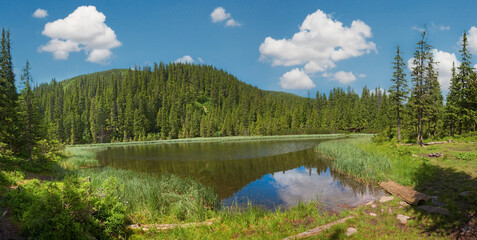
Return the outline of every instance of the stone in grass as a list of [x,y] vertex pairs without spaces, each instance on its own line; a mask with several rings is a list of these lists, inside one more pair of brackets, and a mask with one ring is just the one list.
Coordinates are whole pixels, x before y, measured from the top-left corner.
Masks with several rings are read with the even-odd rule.
[[369,215],[373,217],[376,217],[378,215],[372,212],[370,212]]
[[387,202],[394,199],[394,197],[392,196],[382,196],[379,201],[381,203]]
[[345,235],[346,234],[348,236],[350,236],[354,234],[358,231],[357,229],[353,227],[349,227],[346,231]]
[[407,224],[407,221],[412,218],[410,217],[405,215],[399,214],[397,214],[397,219],[400,220],[401,223],[403,224]]
[[409,204],[403,201],[401,201],[400,200],[399,205],[404,207],[409,205]]
[[371,206],[374,210],[375,208],[376,210],[377,206],[376,204],[372,204]]
[[450,211],[448,209],[439,207],[435,207],[426,205],[421,206],[417,207],[417,209],[424,211],[431,214],[438,214],[448,216],[450,215]]

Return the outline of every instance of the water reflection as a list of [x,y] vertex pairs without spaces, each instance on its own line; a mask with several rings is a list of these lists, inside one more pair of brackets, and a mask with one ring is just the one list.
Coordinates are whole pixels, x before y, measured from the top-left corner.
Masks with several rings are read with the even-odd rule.
[[213,186],[217,191],[219,196],[223,201],[223,205],[228,205],[233,203],[244,204],[248,201],[270,208],[277,206],[288,207],[296,205],[300,201],[319,199],[331,209],[341,205],[352,205],[371,200],[382,193],[378,190],[357,181],[349,177],[330,170],[330,162],[320,158],[313,149],[321,140],[301,140],[281,141],[230,142],[159,144],[113,147],[99,153],[97,157],[103,165],[139,171],[157,173],[166,172],[182,176],[192,177],[204,184]]

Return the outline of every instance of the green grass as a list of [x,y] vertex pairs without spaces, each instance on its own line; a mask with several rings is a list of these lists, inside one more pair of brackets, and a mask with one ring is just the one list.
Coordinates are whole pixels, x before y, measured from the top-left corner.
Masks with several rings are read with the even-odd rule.
[[90,177],[93,186],[100,186],[107,179],[112,176],[118,179],[124,190],[124,195],[122,201],[126,202],[128,216],[133,223],[154,223],[159,222],[164,223],[168,223],[184,221],[199,221],[216,216],[214,211],[218,204],[218,196],[213,188],[204,186],[194,180],[186,178],[184,179],[173,175],[165,174],[158,176],[126,170],[107,168],[90,168],[76,171],[79,177]]
[[350,174],[366,181],[381,181],[385,179],[387,174],[391,168],[391,163],[389,159],[381,153],[375,152],[369,152],[357,146],[364,141],[370,142],[369,137],[365,138],[355,138],[346,140],[330,141],[319,144],[315,149],[319,152],[334,159],[333,164],[334,168],[344,173]]

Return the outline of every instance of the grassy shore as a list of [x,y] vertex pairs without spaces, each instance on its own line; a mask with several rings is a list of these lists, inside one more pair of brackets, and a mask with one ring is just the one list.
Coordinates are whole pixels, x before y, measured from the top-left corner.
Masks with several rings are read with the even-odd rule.
[[[450,216],[444,216],[422,212],[413,207],[409,207],[408,215],[415,219],[414,223],[407,226],[411,228],[421,229],[421,235],[415,235],[415,238],[423,238],[422,234],[437,234],[443,237],[449,237],[453,234],[456,234],[471,221],[477,221],[475,217],[477,210],[477,158],[476,153],[477,143],[468,140],[462,141],[457,140],[450,143],[440,144],[422,147],[414,145],[410,146],[393,143],[373,143],[369,137],[365,138],[325,142],[317,147],[317,151],[334,159],[334,167],[341,171],[358,177],[365,180],[378,182],[388,180],[393,180],[401,184],[409,186],[434,198],[429,204],[450,210]],[[436,153],[444,154],[439,157],[431,157]],[[395,204],[394,208],[400,206]]]

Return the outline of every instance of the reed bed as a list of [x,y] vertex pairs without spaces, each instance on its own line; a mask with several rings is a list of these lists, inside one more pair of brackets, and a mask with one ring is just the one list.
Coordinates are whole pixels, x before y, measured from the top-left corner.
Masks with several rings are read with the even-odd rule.
[[324,155],[333,158],[333,167],[340,171],[357,177],[366,181],[382,181],[387,179],[387,174],[392,170],[390,159],[383,154],[376,152],[372,152],[362,149],[359,145],[365,141],[369,142],[369,138],[360,138],[356,139],[353,139],[330,141],[319,144],[315,149]]
[[108,177],[114,177],[118,179],[124,193],[122,199],[123,203],[127,206],[128,215],[132,222],[137,223],[144,223],[190,221],[199,221],[212,217],[216,214],[214,210],[218,205],[218,198],[216,192],[212,187],[204,186],[198,182],[189,178],[181,178],[177,176],[168,174],[163,174],[159,176],[131,171],[111,168],[90,168],[78,170],[76,174],[80,177],[90,177],[92,186],[99,187]]

